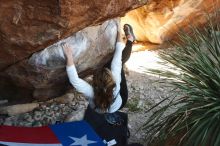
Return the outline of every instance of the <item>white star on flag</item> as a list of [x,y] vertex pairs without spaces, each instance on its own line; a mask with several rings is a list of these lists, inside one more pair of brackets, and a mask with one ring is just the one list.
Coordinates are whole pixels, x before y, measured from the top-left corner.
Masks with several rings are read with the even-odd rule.
[[83,146],[88,146],[88,144],[97,143],[96,141],[92,141],[87,139],[87,135],[82,136],[84,137],[78,138],[69,136],[69,139],[70,137],[73,141],[74,139],[74,143],[73,143],[69,146],[74,146],[78,145]]

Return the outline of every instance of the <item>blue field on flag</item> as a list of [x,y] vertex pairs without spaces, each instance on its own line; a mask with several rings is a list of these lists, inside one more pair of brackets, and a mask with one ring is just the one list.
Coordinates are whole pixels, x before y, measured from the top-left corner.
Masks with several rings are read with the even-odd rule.
[[89,124],[88,124],[84,121],[79,121],[81,122],[68,123],[66,123],[58,125],[53,125],[49,127],[53,130],[53,131],[57,137],[61,142],[63,146],[105,146],[101,139],[90,126]]
[[78,121],[74,122],[64,123],[54,125],[38,127],[27,127],[5,126],[0,126],[0,145],[15,146],[105,146],[102,139],[99,137],[88,123],[84,121]]

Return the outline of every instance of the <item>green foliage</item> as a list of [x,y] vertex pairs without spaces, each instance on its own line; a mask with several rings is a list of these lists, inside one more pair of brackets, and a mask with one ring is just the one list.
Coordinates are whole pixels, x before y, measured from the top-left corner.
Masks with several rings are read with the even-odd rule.
[[140,108],[138,108],[138,100],[139,102],[138,97],[137,97],[132,100],[128,101],[126,105],[124,106],[130,110],[128,111],[135,112],[136,112],[140,110]]
[[[159,56],[164,60],[163,64],[167,66],[168,70],[149,70],[148,72],[162,76],[167,77],[168,83],[172,84],[176,89],[178,91],[182,91],[185,96],[170,98],[170,102],[154,113],[145,124],[143,127],[150,135],[146,138],[151,142],[156,137],[165,142],[167,138],[180,134],[182,134],[182,138],[179,141],[179,145],[192,146],[220,146],[220,35],[219,37],[220,29],[220,24],[214,25],[208,15],[209,25],[201,29],[191,26],[191,36],[182,31],[177,35],[181,38],[181,42],[172,42],[174,50],[170,51],[164,50]],[[165,112],[167,111],[174,111],[166,115]],[[168,66],[169,62],[174,66]],[[217,15],[216,18],[220,18]]]

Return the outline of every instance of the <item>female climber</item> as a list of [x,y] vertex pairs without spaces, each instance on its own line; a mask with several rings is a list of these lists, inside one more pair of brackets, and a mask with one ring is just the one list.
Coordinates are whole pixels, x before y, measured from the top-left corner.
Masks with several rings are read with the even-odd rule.
[[116,48],[112,59],[102,68],[97,70],[93,75],[93,81],[92,86],[84,80],[79,77],[76,68],[74,64],[73,53],[74,53],[68,44],[61,44],[63,48],[64,53],[66,57],[67,63],[66,69],[68,77],[70,82],[77,91],[81,93],[86,97],[89,102],[89,106],[97,112],[104,114],[105,118],[109,124],[117,125],[121,125],[123,121],[121,117],[115,112],[122,108],[123,108],[127,100],[128,96],[128,92],[126,80],[123,68],[124,63],[129,59],[132,49],[132,45],[135,40],[135,38],[132,27],[128,24],[124,24],[124,30],[127,41],[125,46],[122,40],[120,31],[117,34],[117,39]]

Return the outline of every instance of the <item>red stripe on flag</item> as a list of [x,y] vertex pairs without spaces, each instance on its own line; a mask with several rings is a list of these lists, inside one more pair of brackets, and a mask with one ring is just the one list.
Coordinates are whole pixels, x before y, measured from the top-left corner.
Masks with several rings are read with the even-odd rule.
[[0,141],[14,142],[27,143],[36,143],[41,144],[39,143],[51,144],[55,144],[60,143],[56,136],[55,135],[52,131],[48,126],[38,127],[24,127],[6,126],[0,126]]

